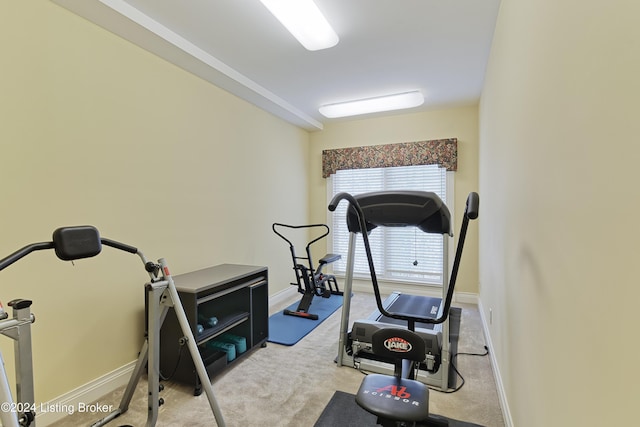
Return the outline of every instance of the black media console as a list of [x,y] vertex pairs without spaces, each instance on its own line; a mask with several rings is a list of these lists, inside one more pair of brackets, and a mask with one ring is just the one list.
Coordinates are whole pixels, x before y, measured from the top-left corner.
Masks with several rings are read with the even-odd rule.
[[[268,268],[264,267],[230,264],[224,264],[188,273],[174,276],[175,285],[207,371],[211,378],[244,357],[259,346],[265,347],[268,336]],[[194,395],[199,395],[202,390],[192,359],[186,346],[173,308],[171,308],[161,329],[160,348],[160,367],[162,376],[195,385]]]

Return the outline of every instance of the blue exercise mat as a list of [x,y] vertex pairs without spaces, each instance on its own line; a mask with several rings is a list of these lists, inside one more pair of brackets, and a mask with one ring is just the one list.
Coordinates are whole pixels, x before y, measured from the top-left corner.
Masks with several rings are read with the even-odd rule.
[[[343,296],[339,295],[331,295],[331,298],[314,297],[310,308],[310,312],[318,315],[318,320],[314,320],[287,315],[282,314],[284,310],[269,317],[269,336],[268,341],[274,343],[290,346],[296,343],[319,325],[338,309],[342,306]],[[292,310],[296,310],[300,301],[297,301],[286,309]]]

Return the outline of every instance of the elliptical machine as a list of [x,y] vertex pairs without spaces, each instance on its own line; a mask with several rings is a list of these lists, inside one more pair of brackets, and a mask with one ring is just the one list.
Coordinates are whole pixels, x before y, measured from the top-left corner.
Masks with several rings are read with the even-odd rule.
[[[356,232],[362,234],[376,301],[378,309],[384,316],[406,322],[406,328],[400,328],[394,325],[381,323],[371,335],[370,343],[360,346],[347,330],[350,301],[348,297],[344,300],[337,362],[339,367],[344,364],[343,359],[356,357],[356,353],[360,348],[393,363],[393,375],[370,374],[365,377],[356,396],[356,401],[362,408],[378,417],[378,423],[385,427],[413,425],[418,426],[448,426],[447,419],[429,414],[429,390],[427,385],[415,379],[419,368],[437,369],[440,360],[430,360],[437,344],[437,337],[416,334],[416,323],[431,325],[441,324],[446,321],[449,314],[469,221],[478,217],[479,197],[474,191],[468,196],[450,280],[445,298],[435,318],[428,312],[389,311],[389,306],[382,301],[368,238],[368,233],[378,226],[415,226],[426,232],[445,234],[451,234],[449,211],[436,194],[427,192],[407,191],[366,193],[355,197],[347,193],[339,193],[331,201],[328,208],[333,212],[342,199],[347,200],[350,204],[347,214],[348,227],[351,233],[345,294],[351,295],[351,280]],[[361,202],[367,209],[367,215],[361,206]]]
[[[297,286],[298,292],[303,295],[300,302],[295,310],[284,309],[284,315],[295,316],[312,320],[318,320],[318,315],[314,314],[309,311],[314,297],[328,298],[332,295],[344,295],[339,289],[337,281],[334,275],[323,273],[323,268],[329,264],[341,259],[341,255],[337,254],[327,254],[319,260],[319,264],[316,270],[314,266],[311,254],[311,245],[327,236],[330,231],[328,226],[324,224],[301,225],[297,226],[278,223],[273,223],[272,228],[273,232],[288,243],[293,263],[293,267],[296,277],[296,283],[290,283],[294,286]],[[283,234],[285,228],[291,230],[320,230],[321,234],[308,242],[305,248],[306,257],[297,256],[295,250],[293,243]],[[306,260],[308,264],[301,263],[300,260]]]

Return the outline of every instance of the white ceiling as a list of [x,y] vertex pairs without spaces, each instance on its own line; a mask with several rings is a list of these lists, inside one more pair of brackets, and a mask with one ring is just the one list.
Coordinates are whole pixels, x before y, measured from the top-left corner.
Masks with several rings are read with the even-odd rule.
[[403,112],[473,104],[479,100],[500,0],[314,0],[341,39],[335,47],[313,52],[305,50],[282,26],[258,0],[52,0],[76,13],[250,102],[292,123],[310,130],[321,129],[328,120],[319,114],[318,108],[324,104],[420,89],[425,97],[425,105]]

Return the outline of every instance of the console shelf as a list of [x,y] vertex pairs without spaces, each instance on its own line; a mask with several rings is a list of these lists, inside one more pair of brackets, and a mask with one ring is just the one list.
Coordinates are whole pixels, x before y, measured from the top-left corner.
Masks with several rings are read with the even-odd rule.
[[[224,264],[188,273],[174,276],[173,278],[193,334],[197,341],[207,372],[211,378],[233,365],[238,360],[243,358],[256,348],[266,346],[268,335],[268,271],[266,267],[232,264]],[[194,385],[194,395],[201,394],[201,385],[192,360],[186,347],[175,313],[171,307],[161,329],[160,348],[160,368],[163,376]],[[215,347],[229,336],[242,340],[244,344],[239,352],[231,356]],[[213,319],[218,322],[209,327],[203,324],[202,319]]]

